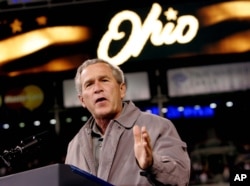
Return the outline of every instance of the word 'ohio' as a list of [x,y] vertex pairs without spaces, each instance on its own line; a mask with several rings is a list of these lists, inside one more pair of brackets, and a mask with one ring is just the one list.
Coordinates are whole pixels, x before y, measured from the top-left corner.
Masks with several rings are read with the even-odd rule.
[[[170,45],[176,42],[182,44],[188,43],[196,36],[198,29],[199,24],[197,19],[191,15],[184,15],[177,18],[177,11],[172,8],[170,8],[163,13],[168,21],[165,25],[158,19],[162,12],[162,9],[160,5],[156,3],[154,3],[143,24],[140,18],[135,12],[127,10],[122,11],[116,14],[111,20],[109,24],[108,29],[101,39],[98,46],[97,51],[98,57],[109,61],[114,64],[119,65],[123,63],[131,57],[131,56],[136,57],[140,54],[146,43],[150,39],[151,43],[155,46]],[[122,31],[119,31],[119,27],[124,21],[128,21],[132,24],[130,34],[125,44],[117,54],[113,56],[109,56],[108,52],[111,45],[113,41],[118,41],[123,39],[126,35],[126,33]],[[176,23],[170,20],[176,20]]]

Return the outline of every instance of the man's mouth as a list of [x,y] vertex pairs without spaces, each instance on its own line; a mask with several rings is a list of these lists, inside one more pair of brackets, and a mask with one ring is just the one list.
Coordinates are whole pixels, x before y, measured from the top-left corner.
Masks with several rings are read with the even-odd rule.
[[96,101],[96,103],[98,103],[106,100],[106,98],[102,97],[103,98],[98,98]]

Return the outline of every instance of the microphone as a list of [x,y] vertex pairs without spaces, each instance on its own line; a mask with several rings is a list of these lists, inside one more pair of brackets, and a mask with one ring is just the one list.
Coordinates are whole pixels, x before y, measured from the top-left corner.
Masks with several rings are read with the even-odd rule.
[[2,155],[0,155],[0,157],[3,161],[8,167],[11,167],[11,162],[20,155],[22,154],[33,147],[37,146],[42,140],[43,135],[47,134],[48,132],[46,131],[32,136],[26,139],[21,141],[19,145],[18,145],[14,148],[9,149],[11,150],[4,150]]

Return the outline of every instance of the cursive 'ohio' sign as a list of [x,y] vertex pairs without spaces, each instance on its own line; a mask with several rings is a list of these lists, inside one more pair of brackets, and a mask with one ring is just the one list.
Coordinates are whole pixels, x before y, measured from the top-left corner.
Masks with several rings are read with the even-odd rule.
[[[97,51],[97,55],[98,57],[109,61],[117,65],[123,64],[126,61],[131,57],[138,57],[149,39],[154,46],[170,45],[175,43],[184,44],[189,43],[196,36],[199,26],[198,20],[194,16],[190,15],[177,16],[178,13],[179,12],[170,7],[164,14],[167,20],[166,24],[163,24],[159,18],[162,13],[162,7],[158,3],[154,3],[151,8],[143,23],[139,16],[135,12],[128,10],[124,10],[116,14],[111,20],[108,26],[108,30],[104,34],[101,39],[98,46]],[[116,42],[121,40],[126,37],[127,39],[121,50],[116,53],[116,55],[110,56],[109,51],[112,42]],[[132,24],[129,37],[124,31],[119,31],[119,27],[124,21],[128,21]]]

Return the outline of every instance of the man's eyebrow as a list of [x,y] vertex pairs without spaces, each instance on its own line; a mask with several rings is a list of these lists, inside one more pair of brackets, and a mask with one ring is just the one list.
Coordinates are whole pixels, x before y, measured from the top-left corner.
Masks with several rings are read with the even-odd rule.
[[92,81],[94,80],[92,79],[85,79],[87,80],[83,80],[83,85],[85,85],[91,82]]
[[[100,75],[96,78],[98,79],[109,78],[109,79],[111,78],[107,75]],[[94,81],[94,79],[92,78],[90,78],[88,79],[84,81],[83,80],[83,84],[84,84]]]
[[111,77],[107,75],[100,75],[98,78],[98,79],[109,78]]

